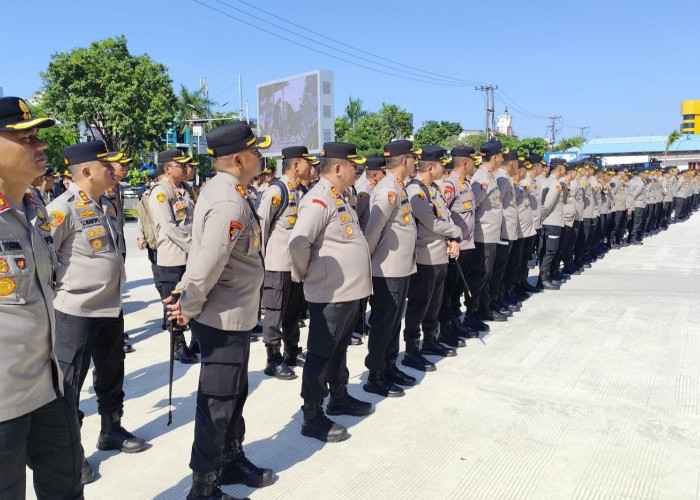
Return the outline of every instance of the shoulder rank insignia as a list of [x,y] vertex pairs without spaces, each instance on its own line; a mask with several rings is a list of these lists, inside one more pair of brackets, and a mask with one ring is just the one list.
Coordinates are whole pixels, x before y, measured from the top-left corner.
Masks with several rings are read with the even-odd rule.
[[237,190],[241,196],[246,197],[247,193],[246,190],[242,184],[237,184],[236,187]]
[[293,190],[294,188],[293,184],[290,182],[288,182],[287,185],[290,190]]
[[90,199],[88,195],[82,190],[80,190],[79,193],[80,198],[86,203],[90,203],[91,200]]
[[338,197],[341,195],[335,186],[331,186],[331,192],[334,197]]

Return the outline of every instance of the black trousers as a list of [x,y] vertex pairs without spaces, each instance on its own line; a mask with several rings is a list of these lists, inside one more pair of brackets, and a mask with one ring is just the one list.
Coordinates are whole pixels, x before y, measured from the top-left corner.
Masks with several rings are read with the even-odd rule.
[[365,365],[369,370],[381,372],[388,366],[395,364],[399,351],[400,329],[410,281],[410,276],[395,278],[373,277],[373,295],[368,299],[371,307],[368,346],[368,354],[365,359]]
[[562,227],[550,225],[543,226],[544,246],[545,250],[541,265],[540,266],[540,277],[542,281],[549,280],[553,265],[555,256],[558,249],[562,231]]
[[626,225],[626,211],[615,211],[613,214],[614,219],[613,224],[613,239],[614,243],[619,244],[622,242],[623,237]]
[[[94,388],[97,398],[98,414],[109,414],[122,410],[124,397],[123,387],[124,373],[124,357],[122,336],[124,331],[124,322],[122,312],[117,318],[90,318],[75,316],[56,311],[56,337],[55,352],[66,382],[72,386],[77,402],[90,365],[91,357],[94,364]],[[81,422],[83,414],[78,411]]]
[[363,334],[367,333],[367,328],[365,322],[367,305],[368,303],[368,298],[363,298],[365,299],[361,299],[360,307],[358,309],[358,313],[356,317],[355,324],[353,328],[353,332],[356,333]]
[[360,299],[351,301],[334,303],[316,303],[308,302],[309,314],[310,318],[306,360],[303,368],[302,377],[301,397],[305,400],[321,400],[328,395],[330,387],[347,385],[349,377],[346,360],[346,355],[360,303]]
[[507,240],[497,243],[492,274],[489,284],[489,290],[490,302],[498,300],[502,297],[502,293],[503,283],[510,255],[512,242]]
[[283,339],[286,347],[297,347],[300,339],[299,323],[304,303],[303,284],[293,282],[291,278],[291,272],[275,271],[265,271],[262,299],[262,305],[267,307],[263,321],[263,340],[266,345],[279,345]]
[[558,248],[553,259],[551,269],[551,274],[559,270],[561,262],[563,259],[563,253],[568,241],[572,234],[571,228],[565,225],[561,229],[561,234]]
[[570,268],[574,263],[574,250],[581,224],[581,221],[577,221],[575,220],[572,227],[566,227],[566,231],[567,235],[565,240],[564,247],[561,252],[561,260],[563,261],[564,265]]
[[473,254],[473,258],[466,261],[467,271],[466,277],[472,293],[471,299],[467,301],[467,308],[470,313],[475,313],[480,306],[486,309],[490,309],[490,297],[488,284],[492,274],[497,243],[487,243],[475,242],[475,248]]
[[641,208],[634,208],[634,211],[632,215],[631,227],[630,231],[629,240],[630,242],[637,241],[641,241],[642,230],[643,224],[643,217],[645,209],[640,207]]
[[593,218],[584,218],[581,223],[575,246],[575,261],[577,265],[581,265],[586,258],[588,253],[588,243],[593,223]]
[[522,263],[522,257],[525,244],[525,238],[521,238],[512,242],[508,261],[503,282],[503,288],[501,296],[498,298],[502,298],[511,293],[514,287],[520,279],[520,270]]
[[26,467],[32,469],[35,495],[39,499],[82,499],[81,468],[83,461],[83,451],[80,440],[80,433],[76,407],[75,394],[72,387],[62,380],[64,387],[64,395],[26,414],[8,421],[0,422],[0,498],[10,500],[23,500],[26,496]]
[[672,210],[672,202],[668,201],[669,202],[665,201],[662,204],[662,220],[661,222],[665,227],[668,223]]
[[451,322],[461,316],[460,305],[460,297],[463,287],[458,273],[457,266],[462,264],[463,260],[462,257],[463,251],[460,251],[460,256],[456,259],[450,259],[448,263],[448,268],[444,282],[444,287],[441,304],[438,316],[439,322]]
[[404,339],[408,349],[415,348],[418,344],[422,331],[425,339],[433,338],[437,334],[438,326],[438,317],[444,290],[444,282],[447,272],[448,264],[431,265],[417,264],[417,272],[410,277],[404,332]]
[[519,271],[519,277],[518,282],[522,283],[526,282],[529,275],[529,269],[528,264],[533,252],[535,247],[535,243],[536,235],[535,235],[525,238],[523,247],[522,258]]
[[195,417],[194,440],[191,453],[190,468],[194,471],[202,473],[218,470],[221,464],[222,449],[228,446],[234,440],[242,440],[245,433],[245,422],[243,416],[243,410],[248,394],[248,366],[250,346],[250,333],[241,331],[227,331],[211,327],[192,320],[189,325],[199,343],[201,356],[200,373]]
[[[165,299],[170,296],[173,291],[185,272],[186,266],[158,266],[158,282],[156,283],[156,287],[159,291],[161,299]],[[166,329],[170,328],[171,322],[168,318],[168,312],[167,307],[163,304],[163,319]],[[178,327],[175,327],[176,330],[182,330]]]

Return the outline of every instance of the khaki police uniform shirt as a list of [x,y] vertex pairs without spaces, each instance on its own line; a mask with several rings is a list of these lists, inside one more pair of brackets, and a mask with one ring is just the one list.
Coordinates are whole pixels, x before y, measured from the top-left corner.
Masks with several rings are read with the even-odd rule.
[[542,221],[543,225],[559,226],[564,227],[563,192],[562,187],[558,179],[551,175],[545,181],[542,191]]
[[594,194],[594,186],[591,182],[591,178],[589,177],[581,176],[581,184],[583,188],[583,203],[584,201],[583,210],[583,219],[590,219],[594,218],[595,205]]
[[475,241],[483,243],[497,243],[501,241],[501,228],[503,216],[499,189],[494,175],[489,172],[487,168],[482,165],[475,172],[471,180],[471,185],[474,196],[475,212]]
[[95,200],[74,181],[66,191],[47,207],[51,219],[52,235],[58,259],[58,265],[56,269],[56,298],[54,302],[54,308],[66,314],[84,317],[118,317],[122,308],[121,288],[125,282],[125,267],[119,244],[120,235],[116,209],[106,196],[102,195],[99,200]]
[[603,215],[609,214],[611,211],[611,205],[609,195],[609,186],[599,181],[601,188],[600,193],[601,201],[601,205],[600,214]]
[[175,187],[168,179],[164,178],[153,186],[148,202],[149,209],[157,234],[157,265],[168,267],[181,266],[186,264],[191,242],[193,212],[187,192],[183,187]]
[[286,186],[287,206],[272,226],[272,220],[283,202],[282,198],[284,194],[278,185],[272,184],[263,194],[257,211],[260,221],[262,241],[265,269],[268,271],[291,272],[291,261],[288,250],[289,237],[298,217],[298,206],[302,196],[302,191],[292,184],[287,176],[283,175],[279,180]]
[[628,209],[641,208],[646,208],[646,203],[643,195],[645,187],[643,181],[639,176],[634,176],[629,180],[626,191],[627,199],[626,205]]
[[[24,415],[54,400],[63,391],[62,376],[53,349],[55,338],[53,299],[53,271],[56,259],[52,244],[50,219],[44,206],[26,195],[20,205],[13,207],[0,193],[0,324],[0,341],[2,345],[0,352],[0,422],[4,422]],[[55,388],[51,371],[56,372],[58,384]]]
[[584,203],[583,188],[580,179],[572,179],[569,183],[569,195],[573,198],[574,202],[575,212],[575,221],[583,221],[583,209]]
[[460,229],[462,233],[462,239],[459,244],[460,250],[467,250],[475,248],[474,238],[475,216],[474,196],[471,186],[471,180],[452,172],[444,181],[442,189],[443,197],[451,213],[452,220]]
[[600,216],[601,210],[601,197],[602,185],[596,177],[591,176],[589,179],[589,183],[592,189],[593,207],[593,214],[594,218]]
[[612,177],[609,183],[609,195],[612,199],[612,212],[623,211],[626,209],[626,187],[624,183],[617,177]]
[[501,239],[504,240],[514,241],[518,239],[518,210],[516,202],[514,198],[515,194],[514,190],[513,181],[503,168],[499,168],[495,174],[496,181],[499,189],[503,216],[501,228]]
[[531,178],[530,172],[527,172],[525,178],[518,183],[522,187],[524,195],[529,199],[530,205],[530,209],[532,213],[533,225],[535,232],[542,227],[541,222],[541,205],[539,200],[540,198],[539,190],[537,182]]
[[369,215],[365,235],[371,256],[371,268],[372,276],[391,278],[399,278],[408,276],[416,272],[416,244],[417,232],[416,223],[412,214],[407,192],[402,181],[389,170],[372,191],[370,202]]
[[356,210],[361,230],[365,232],[369,217],[370,199],[375,186],[366,178],[366,170],[355,183],[355,189],[357,193]]
[[292,263],[292,279],[296,282],[303,282],[306,301],[316,303],[334,303],[351,301],[367,297],[372,293],[371,272],[371,258],[367,242],[360,229],[356,213],[337,188],[323,175],[302,199],[299,209],[299,217],[290,237],[289,250]]
[[114,187],[109,189],[105,192],[105,196],[110,200],[115,208],[117,217],[119,236],[120,234],[119,243],[119,250],[124,256],[126,253],[126,247],[124,237],[124,232],[125,218],[123,204],[123,195],[124,189],[119,183]]
[[429,184],[417,176],[407,186],[407,191],[413,213],[416,219],[417,228],[416,259],[417,263],[423,265],[436,265],[448,263],[447,239],[459,239],[462,235],[458,226],[452,221],[450,212],[436,184]]
[[678,192],[677,196],[681,198],[688,198],[692,193],[691,183],[690,180],[682,176],[680,179]]
[[256,325],[264,272],[261,250],[261,229],[255,214],[246,197],[247,193],[240,181],[230,173],[218,172],[216,176],[209,180],[200,192],[194,212],[191,251],[188,256],[186,270],[177,287],[182,292],[180,304],[182,314],[212,328],[229,331],[249,331]]
[[519,211],[518,218],[520,229],[524,237],[534,236],[536,233],[536,226],[535,215],[533,205],[536,201],[532,191],[532,181],[526,173],[526,177],[518,182],[517,186],[521,190],[523,199],[522,204],[518,206]]
[[573,227],[576,215],[575,199],[569,188],[569,186],[564,179],[560,179],[559,182],[561,186],[562,192],[563,204],[564,226],[567,227]]

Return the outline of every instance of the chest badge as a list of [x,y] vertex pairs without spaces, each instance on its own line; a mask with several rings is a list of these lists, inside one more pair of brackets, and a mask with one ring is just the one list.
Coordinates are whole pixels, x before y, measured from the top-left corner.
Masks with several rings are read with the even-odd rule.
[[24,270],[26,266],[26,260],[23,258],[16,258],[15,261],[15,263],[19,269]]
[[10,269],[6,258],[0,258],[0,274],[4,274],[8,272],[9,272]]
[[16,285],[12,279],[6,277],[0,279],[0,296],[7,296],[11,294],[14,290]]

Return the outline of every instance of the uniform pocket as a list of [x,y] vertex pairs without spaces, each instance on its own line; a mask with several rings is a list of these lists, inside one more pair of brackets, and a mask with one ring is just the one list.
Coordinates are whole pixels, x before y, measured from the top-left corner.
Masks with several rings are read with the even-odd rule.
[[27,263],[23,254],[13,254],[0,256],[0,304],[16,304],[20,305],[26,303],[30,281],[32,274],[27,267]]
[[198,332],[197,337],[200,343],[201,359],[201,366],[199,386],[202,393],[218,396],[231,396],[239,394],[246,388],[250,340],[250,335],[246,333],[229,333],[219,331],[215,332]]

